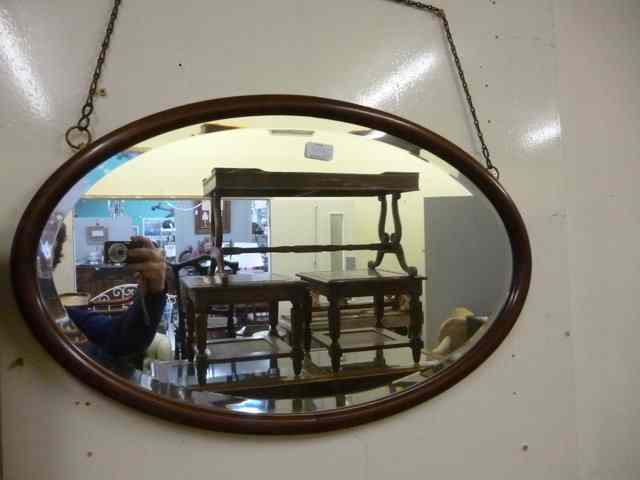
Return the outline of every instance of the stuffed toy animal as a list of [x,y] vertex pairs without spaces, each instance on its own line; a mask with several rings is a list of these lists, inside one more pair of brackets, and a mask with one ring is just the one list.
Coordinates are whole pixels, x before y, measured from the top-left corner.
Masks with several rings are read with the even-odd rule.
[[439,344],[431,353],[437,355],[447,355],[463,346],[487,321],[479,317],[475,317],[472,311],[464,307],[457,307],[451,311],[448,318],[443,323],[440,328],[439,337]]

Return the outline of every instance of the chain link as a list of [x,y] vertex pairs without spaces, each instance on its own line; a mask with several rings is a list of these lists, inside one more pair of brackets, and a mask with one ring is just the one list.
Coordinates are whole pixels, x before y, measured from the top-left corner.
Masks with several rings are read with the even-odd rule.
[[[69,147],[78,150],[91,142],[92,136],[89,129],[91,116],[94,110],[93,102],[111,38],[121,2],[121,0],[114,0],[114,2],[109,21],[93,75],[86,101],[81,110],[81,116],[77,123],[66,131],[65,138]],[[481,145],[481,151],[486,163],[486,169],[498,180],[501,172],[492,164],[490,153],[485,141],[478,118],[477,111],[474,105],[469,88],[453,38],[449,24],[443,9],[416,0],[390,0],[397,3],[431,13],[437,16],[442,20],[450,50],[454,60],[460,80],[473,121],[476,132]],[[71,136],[75,134],[79,134],[85,137],[85,142],[73,143]]]
[[[90,118],[94,110],[94,106],[93,101],[98,87],[98,83],[100,78],[106,57],[106,53],[108,49],[121,2],[123,0],[114,0],[114,4],[111,13],[105,34],[98,57],[87,97],[85,102],[81,110],[81,116],[77,123],[68,129],[65,134],[65,138],[67,143],[72,149],[77,150],[92,142],[92,136],[89,129],[90,123]],[[77,136],[84,137],[84,141],[76,143],[72,140],[72,136]]]
[[472,99],[470,91],[453,38],[449,24],[443,9],[422,2],[411,0],[390,0],[398,3],[421,10],[429,12],[437,16],[442,20],[450,50],[454,60],[459,78],[465,94],[467,103],[470,111],[478,138],[480,142],[482,155],[486,163],[486,167],[489,172],[494,178],[499,179],[500,175],[499,169],[492,163],[490,153],[485,141],[478,118],[477,112]]

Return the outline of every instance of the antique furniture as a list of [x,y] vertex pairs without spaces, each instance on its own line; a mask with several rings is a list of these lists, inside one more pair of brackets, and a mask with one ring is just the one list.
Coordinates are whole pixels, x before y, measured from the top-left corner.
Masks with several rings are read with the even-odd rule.
[[[377,322],[374,302],[366,301],[360,301],[356,300],[339,304],[340,314],[340,325],[343,330],[370,327],[375,327]],[[389,297],[384,300],[383,328],[399,333],[407,333],[410,322],[409,310],[402,307],[396,298]],[[311,329],[312,345],[320,346],[318,342],[313,342],[313,333],[318,332],[325,332],[329,331],[328,303],[313,304],[310,325],[303,325],[303,338],[306,338],[307,330]],[[287,336],[291,335],[290,315],[284,314],[280,318],[278,324],[283,330]]]
[[[381,328],[384,295],[407,293],[417,297],[413,302],[419,303],[421,289],[415,268],[407,265],[401,243],[402,231],[398,203],[402,193],[418,190],[418,173],[390,172],[378,174],[313,173],[299,172],[269,172],[257,169],[239,169],[215,168],[208,179],[203,180],[204,195],[210,196],[213,214],[212,231],[212,254],[221,265],[223,257],[230,254],[280,252],[298,253],[349,250],[372,250],[377,252],[375,260],[368,263],[370,272],[380,265],[386,253],[395,254],[401,267],[406,273],[401,277],[382,274],[373,277],[364,273],[349,276],[347,281],[344,273],[336,272],[336,277],[341,279],[339,286],[331,279],[327,280],[331,287],[317,275],[298,275],[329,298],[329,322],[332,340],[330,347],[334,372],[339,370],[341,350],[337,337],[339,333],[339,311],[336,303],[346,296],[367,296],[374,292],[376,305],[377,327]],[[221,200],[232,196],[283,197],[350,197],[377,196],[380,202],[380,213],[378,225],[379,243],[351,245],[301,245],[270,247],[223,247],[223,225],[221,213]],[[351,346],[350,350],[360,350],[379,345],[380,339],[384,339],[384,349],[409,345],[380,333],[376,339],[360,331],[360,342]],[[422,343],[419,337],[419,325],[415,326],[417,314],[421,316],[421,311],[412,309],[411,345],[414,361],[418,362]],[[385,230],[388,194],[392,196],[392,212],[394,231],[390,236]],[[310,344],[310,326],[306,326],[308,351]],[[379,277],[386,280],[376,282],[370,280]],[[413,282],[407,281],[405,277],[414,278]],[[374,343],[367,346],[367,339]]]
[[[260,343],[259,358],[291,355],[294,365],[294,371],[297,376],[301,372],[303,355],[301,344],[301,326],[310,313],[310,299],[305,282],[291,277],[269,273],[252,273],[250,274],[235,274],[224,277],[218,275],[190,276],[180,278],[185,306],[187,330],[186,341],[187,358],[192,361],[195,356],[199,382],[206,383],[206,370],[209,361],[222,361],[226,359],[238,359],[239,352],[244,352],[244,356],[255,356],[244,347],[256,346],[243,339],[213,343],[210,356],[206,351],[207,341],[207,324],[208,306],[218,304],[233,304],[259,302],[266,302],[276,307],[276,312],[270,316],[272,334]],[[276,330],[277,316],[277,305],[278,301],[289,301],[292,305],[293,342],[290,350],[277,336]],[[229,347],[218,352],[216,347]]]
[[[169,283],[175,290],[178,322],[175,335],[175,350],[174,355],[176,359],[184,358],[186,332],[184,308],[179,280],[180,276],[189,269],[200,275],[206,274],[210,271],[213,260],[208,256],[204,255],[188,259],[179,263],[167,263],[173,275]],[[233,321],[234,309],[233,305],[228,305],[224,311],[227,315],[227,329],[230,333],[233,332]],[[234,262],[230,262],[224,261],[224,268],[229,270],[235,274],[238,270],[238,264]]]
[[[329,335],[319,334],[313,335],[319,342],[329,348],[334,372],[340,369],[340,358],[343,352],[369,350],[410,346],[414,362],[418,364],[423,343],[420,332],[423,320],[422,307],[420,299],[424,277],[414,276],[403,273],[398,273],[369,269],[360,271],[320,272],[299,273],[297,276],[309,283],[310,287],[324,295],[329,301],[328,317],[329,325]],[[350,329],[341,332],[341,317],[340,300],[346,297],[366,297],[373,296],[376,321],[375,328]],[[410,322],[408,339],[402,339],[396,334],[384,328],[384,296],[408,294],[410,298]],[[305,350],[310,351],[312,331],[308,323],[305,332]],[[349,337],[346,344],[340,344],[341,333]]]
[[[531,277],[531,250],[525,225],[514,203],[506,191],[479,162],[446,139],[415,123],[381,111],[345,102],[320,98],[284,95],[260,95],[211,100],[181,106],[143,118],[109,133],[79,151],[42,185],[26,208],[15,233],[11,256],[12,288],[23,316],[37,338],[56,361],[81,381],[118,401],[148,414],[195,427],[243,433],[288,434],[310,433],[348,427],[382,418],[414,406],[450,388],[477,368],[503,341],[517,320],[526,299]],[[181,385],[169,385],[161,392],[149,388],[148,379],[138,373],[124,376],[87,357],[54,325],[65,315],[55,288],[50,261],[50,248],[56,231],[45,228],[70,212],[66,209],[59,210],[60,200],[66,197],[68,205],[73,205],[75,192],[82,193],[85,177],[114,156],[156,136],[170,132],[187,131],[183,127],[257,116],[264,118],[267,124],[274,116],[292,118],[291,123],[301,117],[328,124],[355,125],[357,129],[380,133],[409,142],[435,162],[407,154],[400,161],[410,169],[418,164],[430,167],[439,162],[451,167],[460,181],[451,176],[452,181],[467,188],[495,214],[501,234],[506,240],[510,262],[504,287],[504,300],[499,304],[484,333],[468,352],[439,363],[437,368],[420,368],[419,372],[389,383],[388,387],[345,397],[341,391],[322,407],[313,390],[313,379],[307,380],[299,397],[283,401],[265,399],[259,414],[246,408],[242,401],[214,392],[209,396],[182,396]],[[183,175],[190,170],[190,165],[178,158],[176,162],[176,174]],[[372,148],[382,144],[373,139],[360,139]],[[144,160],[142,155],[129,162],[133,165]],[[402,350],[388,349],[383,353],[396,354]],[[360,372],[354,372],[355,380],[360,381]],[[261,144],[251,150],[261,152]],[[219,133],[207,136],[213,141]]]
[[[416,276],[416,269],[407,265],[401,244],[402,228],[400,220],[398,202],[402,193],[419,190],[418,173],[391,172],[373,174],[278,172],[269,172],[258,169],[244,169],[214,168],[210,177],[203,180],[204,195],[210,196],[213,211],[212,256],[217,259],[220,266],[224,256],[245,253],[299,253],[368,250],[377,251],[376,259],[368,263],[370,268],[375,268],[380,265],[386,253],[395,254],[402,269],[412,276]],[[379,243],[351,245],[303,245],[247,248],[239,247],[223,247],[223,237],[221,205],[223,197],[235,197],[364,197],[377,196],[381,204],[378,228]],[[394,233],[390,235],[385,232],[388,194],[392,196],[392,210]]]
[[134,297],[138,288],[138,283],[125,283],[127,284],[116,285],[98,294],[89,300],[89,307],[95,311],[109,313],[115,313],[124,311],[133,303]]
[[76,287],[78,291],[89,293],[93,297],[117,285],[136,283],[136,280],[132,273],[123,265],[104,264],[96,265],[80,264],[75,266],[76,272]]

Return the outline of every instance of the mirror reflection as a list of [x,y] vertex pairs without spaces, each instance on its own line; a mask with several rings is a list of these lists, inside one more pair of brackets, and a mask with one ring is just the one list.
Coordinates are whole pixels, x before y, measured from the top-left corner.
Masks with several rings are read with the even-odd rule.
[[344,407],[389,396],[425,381],[463,356],[487,330],[504,305],[511,281],[512,255],[504,225],[487,199],[462,174],[432,154],[393,136],[360,126],[316,118],[289,116],[259,116],[207,122],[151,138],[106,160],[73,187],[58,204],[42,234],[38,262],[41,291],[56,319],[56,328],[84,354],[141,387],[185,402],[251,413],[303,413]]

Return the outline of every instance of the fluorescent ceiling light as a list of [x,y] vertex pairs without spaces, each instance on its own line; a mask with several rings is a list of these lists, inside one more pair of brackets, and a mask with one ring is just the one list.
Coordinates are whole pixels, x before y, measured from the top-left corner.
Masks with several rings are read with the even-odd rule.
[[284,135],[307,136],[312,136],[315,132],[311,130],[285,129],[271,129],[270,132],[273,135]]

